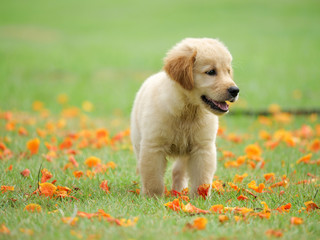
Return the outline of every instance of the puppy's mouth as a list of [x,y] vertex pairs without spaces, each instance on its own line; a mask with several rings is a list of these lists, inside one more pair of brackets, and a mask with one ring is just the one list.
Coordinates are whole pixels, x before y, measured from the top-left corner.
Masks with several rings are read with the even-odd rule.
[[211,109],[219,111],[225,113],[226,111],[227,113],[229,109],[229,105],[225,102],[219,102],[215,101],[212,99],[204,95],[201,96],[202,101],[208,105]]

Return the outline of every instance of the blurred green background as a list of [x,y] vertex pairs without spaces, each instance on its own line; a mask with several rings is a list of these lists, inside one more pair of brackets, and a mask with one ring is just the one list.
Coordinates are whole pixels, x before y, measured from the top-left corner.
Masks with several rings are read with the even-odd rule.
[[62,0],[47,1],[33,0],[28,1],[11,0],[1,1],[0,14],[0,110],[30,110],[34,100],[42,101],[53,113],[60,110],[56,100],[59,94],[64,93],[69,96],[69,104],[80,107],[83,101],[89,101],[95,106],[92,114],[100,116],[111,116],[115,110],[123,112],[124,116],[129,116],[135,93],[146,77],[160,70],[165,53],[177,42],[186,37],[205,37],[218,38],[226,44],[233,55],[234,61],[235,80],[241,89],[241,100],[236,107],[251,109],[265,109],[274,102],[285,108],[313,108],[320,105],[319,83],[320,71],[320,0],[290,1],[229,0],[207,1],[180,1],[166,0],[156,1],[138,0],[134,1]]

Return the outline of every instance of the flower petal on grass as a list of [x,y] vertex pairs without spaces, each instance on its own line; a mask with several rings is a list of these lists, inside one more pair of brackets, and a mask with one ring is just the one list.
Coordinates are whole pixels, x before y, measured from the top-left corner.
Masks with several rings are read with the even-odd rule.
[[171,210],[179,212],[182,208],[183,203],[181,201],[181,205],[179,199],[175,199],[171,202],[169,202],[165,204],[164,205],[170,209],[173,209]]
[[241,201],[245,200],[248,200],[248,197],[241,195],[237,197],[237,200]]
[[9,191],[14,191],[14,186],[8,186],[2,185],[1,188],[1,192],[3,193]]
[[24,177],[29,177],[30,173],[30,170],[28,169],[24,169],[20,174]]
[[30,236],[34,234],[34,231],[31,229],[24,228],[20,228],[19,230],[20,232]]
[[278,237],[278,238],[283,236],[283,232],[280,230],[270,229],[266,231],[265,234],[270,237]]
[[249,145],[245,148],[246,155],[248,156],[249,160],[250,159],[254,158],[259,157],[261,156],[262,150],[258,144],[251,144]]
[[308,212],[312,211],[316,209],[320,209],[319,208],[317,205],[317,203],[316,205],[313,201],[309,201],[304,203],[306,207],[306,211]]
[[92,168],[93,167],[99,166],[97,165],[101,164],[101,159],[94,156],[92,156],[90,157],[85,160],[85,163],[88,167]]
[[184,206],[182,208],[183,211],[189,213],[202,213],[206,214],[211,212],[207,210],[203,210],[198,208],[194,206],[190,203],[189,203]]
[[259,184],[259,186],[256,186],[256,183],[253,179],[248,185],[249,188],[254,190],[255,191],[259,193],[263,192],[262,191],[265,187],[266,186],[262,183]]
[[314,152],[318,152],[320,149],[320,139],[314,139],[313,142],[311,142],[309,149]]
[[310,153],[302,157],[298,160],[297,161],[296,163],[298,164],[301,163],[308,163],[310,160],[312,156],[312,153]]
[[276,209],[277,210],[282,213],[283,212],[289,212],[290,210],[292,205],[290,204],[292,203],[288,203],[288,204],[281,206]]
[[275,174],[273,173],[266,173],[268,174],[264,174],[264,177],[266,181],[270,182],[274,182],[275,180]]
[[203,184],[199,186],[197,191],[199,195],[200,196],[204,199],[206,199],[209,193],[210,188],[210,184]]
[[100,214],[96,213],[85,213],[87,212],[78,211],[77,214],[77,216],[90,219],[94,217],[96,217]]
[[31,203],[32,204],[28,204],[24,209],[25,211],[32,212],[41,212],[42,210],[41,206],[40,205]]
[[302,218],[296,217],[291,217],[290,221],[291,225],[300,225],[304,223],[302,222],[304,222]]
[[212,212],[221,214],[223,212],[224,208],[224,206],[220,204],[219,205],[215,205],[211,206],[210,211],[212,211]]
[[81,178],[84,174],[83,171],[74,171],[73,174],[77,179]]
[[107,194],[110,193],[109,189],[108,182],[109,181],[105,180],[101,182],[100,187],[100,188],[106,192]]
[[195,219],[194,218],[193,224],[194,228],[198,230],[202,230],[206,228],[206,226],[207,222],[208,222],[206,218],[200,217]]
[[72,226],[75,226],[79,219],[76,217],[65,217],[61,218],[62,221],[63,222]]
[[37,154],[39,149],[40,144],[40,140],[37,138],[33,139],[32,139],[28,141],[26,145],[27,145],[27,149],[29,150],[32,155],[35,154]]
[[247,177],[248,175],[249,174],[245,173],[241,175],[236,174],[233,181],[235,182],[233,183],[240,183],[244,180],[243,179]]
[[10,234],[10,230],[4,225],[6,224],[1,224],[0,229],[0,233],[5,234]]
[[223,223],[229,220],[229,217],[225,215],[219,215],[219,217],[218,218],[220,223]]
[[41,170],[42,177],[41,178],[41,183],[47,182],[48,180],[52,178],[53,175],[45,168]]
[[44,195],[48,197],[52,197],[55,193],[57,189],[57,187],[51,183],[46,182],[44,183],[40,183],[39,186],[39,190],[41,195]]

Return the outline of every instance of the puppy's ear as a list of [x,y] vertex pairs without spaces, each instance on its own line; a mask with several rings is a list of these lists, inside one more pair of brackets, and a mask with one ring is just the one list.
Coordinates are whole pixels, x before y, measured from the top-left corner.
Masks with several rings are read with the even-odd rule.
[[175,51],[169,52],[167,56],[164,61],[164,69],[171,79],[177,82],[184,88],[188,90],[189,90],[193,89],[194,85],[193,72],[193,68],[196,57],[197,51],[195,50],[184,50],[180,51]]

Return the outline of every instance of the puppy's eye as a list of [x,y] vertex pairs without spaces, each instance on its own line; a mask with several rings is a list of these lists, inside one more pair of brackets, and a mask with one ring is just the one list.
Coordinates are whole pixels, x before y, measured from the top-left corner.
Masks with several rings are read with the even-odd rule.
[[216,70],[213,69],[204,73],[208,74],[207,75],[213,76],[217,75],[217,74]]

